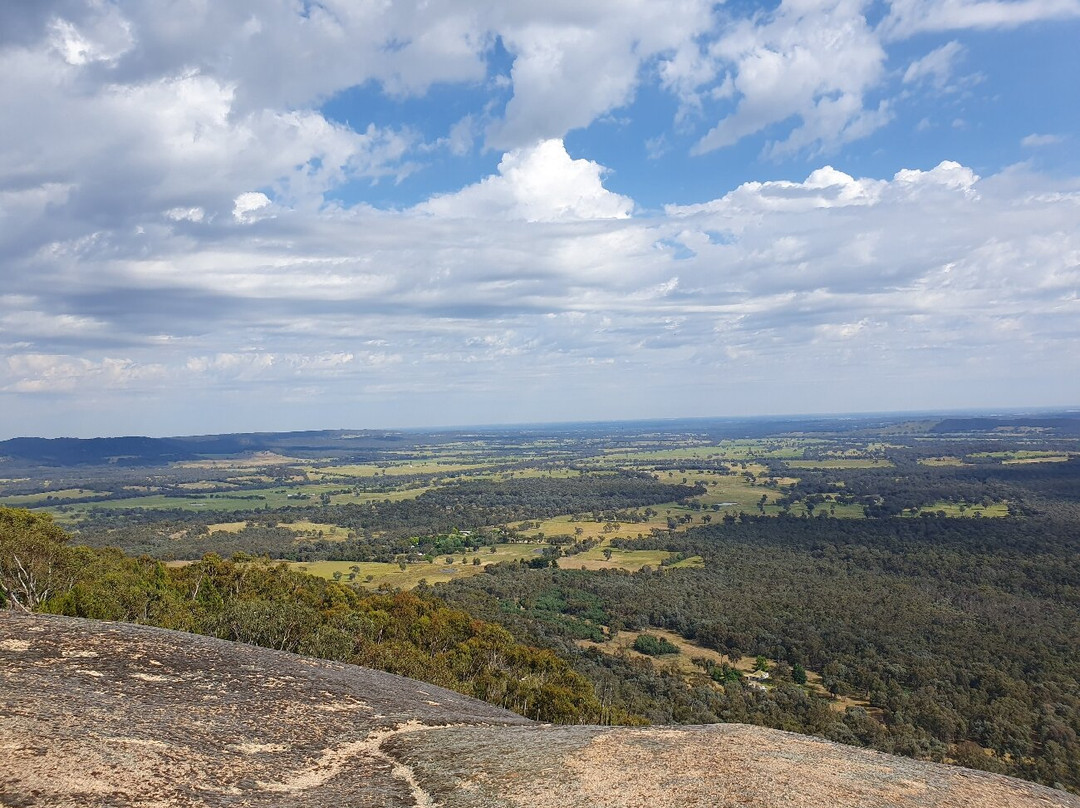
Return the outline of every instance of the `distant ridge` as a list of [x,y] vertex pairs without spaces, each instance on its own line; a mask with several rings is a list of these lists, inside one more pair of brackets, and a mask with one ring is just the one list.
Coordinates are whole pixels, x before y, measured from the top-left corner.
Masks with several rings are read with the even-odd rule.
[[[694,432],[706,439],[719,441],[730,437],[759,437],[782,434],[842,433],[881,430],[910,423],[914,415],[898,413],[885,415],[862,414],[847,416],[786,416],[743,418],[708,418],[541,424],[511,426],[484,426],[421,430],[352,429],[238,433],[157,438],[138,436],[83,438],[18,437],[0,442],[0,457],[42,466],[116,465],[123,466],[147,466],[203,458],[228,457],[263,452],[314,459],[334,458],[362,462],[379,459],[381,451],[407,449],[418,442],[445,443],[483,436],[496,442],[503,438],[512,443],[520,439],[521,433],[577,435],[599,426],[637,438],[643,432]],[[1080,436],[1080,412],[1045,412],[1041,413],[964,416],[920,415],[921,429],[937,434],[964,433],[988,433],[998,430],[1033,430],[1044,436]]]
[[0,442],[0,457],[7,457],[43,465],[69,466],[86,465],[152,465],[208,457],[231,456],[257,452],[274,452],[316,456],[324,454],[356,453],[385,447],[405,440],[400,434],[388,431],[324,430],[305,432],[255,433],[159,438],[136,436],[98,438],[51,438],[20,437]]
[[1030,429],[1062,435],[1080,435],[1080,413],[1070,415],[1018,417],[1010,416],[962,417],[945,418],[931,428],[930,432],[942,434],[992,431],[996,429]]
[[635,806],[663,808],[1080,808],[1080,797],[1007,777],[906,759],[793,734],[742,725],[691,727],[617,728],[543,725],[447,690],[389,674],[198,636],[135,625],[0,612],[0,805],[24,808],[250,806],[272,808],[620,808]]
[[84,439],[72,438],[44,438],[22,437],[0,442],[0,455],[47,465],[67,466],[82,465],[124,464],[134,462],[145,464],[163,463],[191,459],[194,455],[183,441],[135,436]]

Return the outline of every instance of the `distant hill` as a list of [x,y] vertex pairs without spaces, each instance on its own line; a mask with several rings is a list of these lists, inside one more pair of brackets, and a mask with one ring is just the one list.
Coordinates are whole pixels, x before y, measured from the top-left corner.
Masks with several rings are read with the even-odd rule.
[[388,674],[197,636],[134,625],[0,612],[0,806],[35,806],[207,806],[488,808],[625,808],[728,808],[751,805],[761,808],[1051,808],[1080,808],[1080,797],[1003,776],[901,758],[788,733],[741,725],[635,728],[542,725],[447,690]]
[[35,464],[61,466],[94,465],[119,465],[144,466],[209,457],[231,456],[257,452],[274,452],[302,457],[347,454],[354,456],[402,443],[407,439],[399,433],[381,431],[330,430],[324,431],[269,433],[245,433],[220,435],[155,438],[134,436],[81,439],[20,437],[0,442],[0,456]]
[[149,465],[189,459],[195,456],[190,447],[180,440],[132,436],[126,437],[84,439],[70,438],[49,439],[28,437],[22,437],[0,442],[0,456],[8,457],[43,465],[70,466],[81,465],[132,464]]
[[1002,430],[1015,431],[1025,430],[1062,436],[1080,436],[1080,413],[1056,415],[1019,417],[1011,416],[961,417],[945,418],[931,428],[930,432],[938,434],[959,433],[983,433]]
[[[379,460],[387,450],[402,451],[422,442],[428,446],[481,438],[491,450],[517,446],[524,439],[553,435],[579,439],[601,434],[608,436],[624,434],[635,442],[652,433],[690,433],[715,441],[786,434],[895,434],[898,429],[911,429],[912,416],[899,414],[838,417],[707,418],[489,427],[436,430],[326,430],[279,432],[262,432],[156,438],[134,436],[81,439],[20,437],[0,442],[0,457],[31,465],[56,466],[104,465],[133,466],[160,465],[175,461],[234,456],[263,452],[313,459],[347,459],[353,463]],[[1080,412],[1018,415],[955,417],[922,416],[917,431],[938,434],[1029,430],[1044,436],[1080,436]]]

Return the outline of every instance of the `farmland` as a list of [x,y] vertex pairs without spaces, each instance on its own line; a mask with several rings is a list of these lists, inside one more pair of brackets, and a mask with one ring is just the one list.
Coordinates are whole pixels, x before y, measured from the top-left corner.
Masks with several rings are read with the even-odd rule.
[[[0,505],[42,509],[93,543],[115,542],[165,557],[195,557],[208,550],[256,552],[306,563],[347,562],[390,565],[373,580],[409,587],[421,576],[400,574],[399,564],[431,566],[431,559],[448,549],[478,551],[522,540],[546,546],[553,563],[630,571],[659,564],[661,559],[617,544],[683,534],[697,527],[744,517],[863,519],[880,513],[953,518],[1008,517],[1011,503],[1003,489],[952,492],[949,475],[990,467],[1035,469],[1066,463],[1079,452],[1067,439],[1041,446],[1032,436],[985,435],[969,446],[950,434],[931,440],[922,421],[903,439],[904,424],[856,433],[821,432],[804,423],[796,432],[755,437],[721,436],[695,424],[634,430],[591,429],[407,434],[319,433],[318,458],[297,451],[298,438],[231,456],[207,456],[154,467],[97,467],[81,476],[77,467],[28,469],[0,480]],[[679,493],[665,500],[623,498],[615,508],[573,493],[590,486],[626,487],[617,481],[637,477]],[[926,489],[914,494],[900,469],[913,466],[939,476],[919,482]],[[458,529],[474,533],[477,538],[459,546],[440,538]],[[546,492],[558,489],[563,511],[545,504]],[[480,498],[472,505],[454,504],[459,491]],[[515,490],[509,509],[501,491]]]
[[[341,587],[359,598],[412,589],[419,603],[447,603],[563,660],[590,683],[605,720],[671,722],[745,721],[943,761],[952,760],[1079,788],[1080,746],[1068,740],[1080,732],[1080,695],[1073,672],[1080,663],[1072,594],[1080,589],[1075,550],[1080,430],[1009,427],[984,419],[854,419],[835,421],[701,421],[397,433],[360,431],[193,439],[183,460],[144,464],[101,445],[102,463],[67,465],[9,457],[1,461],[0,502],[51,514],[86,548],[119,547],[140,571],[160,558],[179,579],[201,568],[222,576],[273,576],[277,561],[312,587]],[[276,607],[235,605],[236,615],[277,614]],[[659,656],[637,650],[644,635],[660,646]],[[245,448],[230,454],[199,453],[209,445]],[[183,439],[170,439],[168,452],[185,454]]]

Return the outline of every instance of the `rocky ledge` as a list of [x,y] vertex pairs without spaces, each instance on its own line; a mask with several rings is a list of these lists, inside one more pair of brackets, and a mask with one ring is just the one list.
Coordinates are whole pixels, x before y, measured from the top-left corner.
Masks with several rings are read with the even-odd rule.
[[799,808],[1080,807],[1078,797],[1011,778],[900,758],[794,734],[740,725],[638,729],[540,725],[473,699],[402,677],[198,636],[138,626],[0,612],[0,806],[303,806],[310,808],[509,806],[525,808],[741,806]]

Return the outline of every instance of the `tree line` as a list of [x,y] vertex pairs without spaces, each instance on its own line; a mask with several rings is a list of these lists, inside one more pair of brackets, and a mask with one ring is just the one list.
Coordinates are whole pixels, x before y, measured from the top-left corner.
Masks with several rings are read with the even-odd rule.
[[[0,606],[69,616],[140,623],[376,668],[429,682],[505,707],[535,720],[563,723],[595,723],[602,719],[602,708],[589,681],[552,651],[524,645],[495,623],[479,620],[436,599],[408,593],[363,594],[356,589],[297,572],[265,558],[207,556],[198,562],[174,568],[147,557],[131,557],[116,549],[73,546],[48,515],[0,507]],[[634,717],[609,712],[607,717],[627,721]]]
[[[1080,566],[1074,522],[1044,517],[989,520],[776,518],[744,516],[736,520],[638,540],[621,540],[625,547],[699,554],[705,568],[629,572],[526,568],[520,564],[500,564],[487,574],[438,586],[438,593],[451,604],[502,624],[525,641],[576,654],[575,668],[609,691],[611,703],[656,721],[749,720],[929,759],[953,761],[1080,791]],[[842,715],[822,713],[783,683],[766,694],[748,694],[741,688],[702,689],[656,668],[647,671],[605,655],[575,651],[575,639],[599,634],[601,624],[607,631],[667,629],[731,659],[761,655],[788,667],[820,672],[829,692],[869,702],[869,710],[853,709]]]

